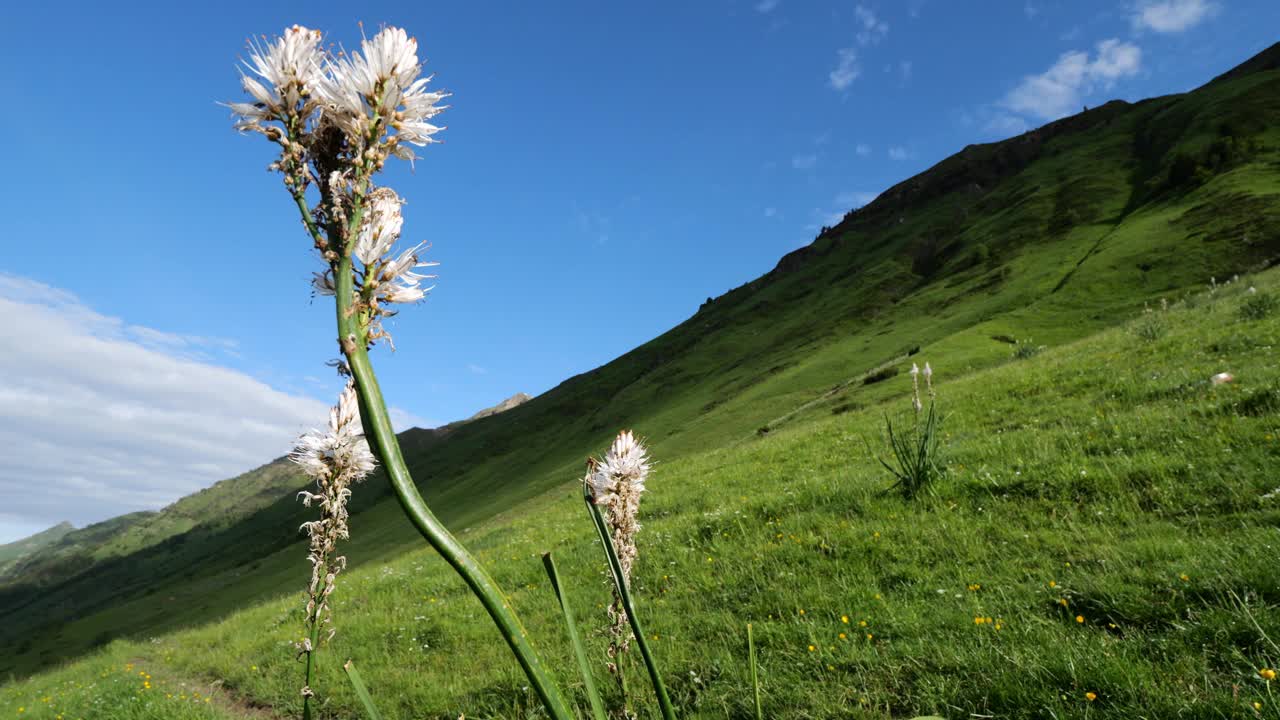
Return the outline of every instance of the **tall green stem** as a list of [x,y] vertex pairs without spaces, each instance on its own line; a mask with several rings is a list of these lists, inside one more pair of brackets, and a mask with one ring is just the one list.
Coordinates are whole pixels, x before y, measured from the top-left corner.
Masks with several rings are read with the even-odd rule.
[[[315,622],[312,626],[310,634],[310,648],[306,653],[306,657],[305,680],[304,687],[310,692],[314,669],[314,656],[317,650],[319,622]],[[303,720],[311,720],[312,716],[311,707],[311,694],[305,694],[303,700]]]
[[404,512],[427,541],[459,574],[482,603],[500,630],[550,715],[557,720],[572,720],[574,716],[532,645],[525,630],[500,589],[475,559],[432,513],[414,484],[400,450],[379,385],[367,352],[365,332],[353,307],[354,285],[350,253],[344,251],[335,273],[336,304],[339,340],[353,376],[360,400],[363,428],[389,479]]

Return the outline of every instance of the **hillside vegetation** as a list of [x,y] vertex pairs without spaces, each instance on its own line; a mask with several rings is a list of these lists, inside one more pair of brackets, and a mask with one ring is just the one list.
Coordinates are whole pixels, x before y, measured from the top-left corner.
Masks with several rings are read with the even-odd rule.
[[[768,700],[775,716],[896,715],[927,711],[1070,717],[1093,713],[1247,717],[1246,697],[1262,697],[1256,669],[1274,661],[1276,575],[1268,551],[1276,510],[1261,499],[1276,452],[1276,317],[1242,320],[1243,282],[1202,297],[1187,291],[1264,268],[1280,255],[1280,80],[1276,47],[1195,92],[1130,104],[1114,102],[1000,143],[969,147],[851,214],[767,274],[705,305],[688,321],[620,358],[512,409],[438,434],[414,430],[401,436],[412,468],[439,515],[494,564],[542,645],[560,662],[568,659],[536,555],[555,548],[588,617],[604,596],[588,526],[572,487],[583,459],[623,426],[646,434],[662,464],[651,485],[637,585],[677,696],[689,715],[744,715],[742,625],[759,623]],[[29,673],[122,636],[149,637],[187,626],[210,624],[144,645],[112,644],[105,658],[131,652],[188,677],[215,678],[283,712],[297,704],[296,676],[287,645],[300,629],[297,596],[308,571],[296,529],[307,513],[291,497],[299,479],[278,463],[179,502],[188,512],[147,533],[125,531],[97,545],[66,544],[57,571],[9,574],[0,596],[0,672]],[[348,554],[355,569],[339,592],[340,652],[357,657],[384,689],[392,716],[516,716],[533,710],[504,648],[462,586],[414,535],[378,477],[355,495]],[[949,471],[936,496],[912,505],[880,494],[887,481],[877,462],[883,413],[903,408],[904,366],[929,359],[942,375]],[[77,678],[74,667],[0,689],[0,712],[61,678]],[[1049,349],[1027,361],[1010,360],[1017,340]],[[1206,379],[1224,369],[1241,382],[1213,388]],[[331,712],[352,715],[351,699],[338,693]],[[1114,329],[1140,314],[1143,327]],[[1171,300],[1175,310],[1141,314]]]
[[[1280,461],[1280,270],[1179,299],[1110,330],[1015,361],[1007,350],[987,368],[952,379],[948,354],[927,346],[919,354],[934,364],[944,432],[945,476],[926,497],[909,502],[885,491],[883,413],[907,422],[910,381],[903,375],[874,385],[882,400],[736,445],[665,460],[649,482],[635,586],[650,633],[685,717],[748,717],[751,709],[743,626],[755,624],[767,717],[905,717],[917,713],[1011,717],[1268,717],[1280,713],[1280,702],[1259,672],[1280,665],[1280,564],[1275,562],[1280,489],[1271,471]],[[334,659],[357,658],[389,718],[539,717],[542,710],[474,599],[439,558],[423,547],[384,564],[366,563],[342,579],[335,601],[338,630],[320,686],[332,691],[325,717],[356,717],[360,711]],[[85,662],[0,689],[0,709],[26,706],[33,719],[83,711],[100,687],[152,708],[153,718],[180,704],[143,686],[131,666],[145,670],[160,690],[195,688],[239,699],[208,710],[240,718],[247,698],[281,716],[297,716],[299,669],[293,659],[303,595],[297,589],[286,597],[235,613],[222,621],[148,642],[118,643]],[[608,600],[599,551],[575,485],[567,482],[463,535],[496,572],[554,666],[570,668],[572,659],[538,555],[554,550],[583,623],[600,627]],[[602,661],[605,638],[595,633],[587,642]],[[1225,370],[1236,381],[1216,386],[1209,378]],[[91,717],[129,717],[103,709]]]

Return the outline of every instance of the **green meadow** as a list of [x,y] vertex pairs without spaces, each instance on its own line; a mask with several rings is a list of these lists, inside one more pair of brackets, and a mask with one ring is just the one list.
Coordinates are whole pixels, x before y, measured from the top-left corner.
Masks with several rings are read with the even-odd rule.
[[[1003,143],[969,147],[848,215],[764,276],[709,302],[671,331],[514,409],[442,430],[408,430],[400,441],[429,503],[496,576],[565,689],[585,708],[582,684],[540,555],[554,553],[608,701],[617,699],[604,673],[605,607],[610,600],[603,555],[580,496],[581,463],[625,427],[648,439],[656,463],[643,504],[633,587],[640,615],[682,717],[754,718],[745,629],[753,625],[765,718],[1249,718],[1280,717],[1280,687],[1267,676],[1280,662],[1280,356],[1280,224],[1280,45],[1193,93],[1098,107]],[[303,667],[296,661],[309,565],[297,527],[313,515],[293,498],[307,481],[280,460],[167,507],[56,536],[0,570],[0,717],[48,720],[299,717]],[[362,716],[340,664],[353,658],[387,718],[544,718],[541,706],[477,599],[411,529],[381,475],[354,488],[349,563],[333,597],[336,634],[318,656],[321,717]],[[912,426],[910,365],[928,361],[934,370],[941,476],[913,501],[888,490],[886,421]],[[623,664],[645,708],[643,666],[632,657]],[[410,362],[418,347],[374,358],[375,363]]]
[[[1016,361],[1005,347],[985,370],[953,374],[946,355],[925,347],[917,357],[932,362],[942,422],[945,473],[928,494],[911,502],[886,492],[884,416],[909,423],[909,382],[904,374],[875,384],[884,397],[852,412],[839,392],[811,410],[814,418],[786,429],[659,464],[646,495],[635,586],[641,611],[678,703],[687,717],[749,717],[752,710],[744,625],[754,624],[766,717],[906,717],[916,714],[1013,717],[1267,717],[1280,712],[1280,699],[1258,672],[1280,664],[1276,525],[1280,518],[1280,361],[1280,308],[1253,320],[1241,309],[1280,296],[1280,276],[1272,271],[1138,315],[1120,326]],[[542,711],[475,600],[432,552],[421,548],[384,564],[367,563],[344,576],[335,599],[337,634],[324,657],[325,717],[357,717],[360,711],[337,664],[355,658],[388,718],[539,717]],[[117,642],[78,664],[3,687],[0,708],[29,717],[234,717],[256,712],[285,717],[299,712],[299,673],[291,643],[299,639],[300,590],[202,627],[141,642]],[[555,553],[583,627],[602,627],[608,594],[598,547],[572,476],[559,486],[462,534],[504,585],[554,667],[571,668],[572,658],[539,554]],[[160,699],[185,688],[218,695],[204,708]],[[122,670],[127,663],[154,676],[152,690]],[[592,631],[587,646],[602,659],[604,637]],[[1225,370],[1236,381],[1214,386],[1209,377]],[[560,681],[581,685],[564,669]]]

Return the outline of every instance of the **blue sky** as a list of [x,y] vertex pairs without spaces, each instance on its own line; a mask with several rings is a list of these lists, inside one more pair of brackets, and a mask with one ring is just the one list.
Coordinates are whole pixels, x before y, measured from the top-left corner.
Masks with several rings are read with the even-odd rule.
[[663,3],[140,3],[124,7],[85,3],[24,3],[9,9],[0,73],[11,111],[0,116],[9,171],[0,209],[6,219],[0,258],[0,300],[9,319],[1,368],[14,386],[0,393],[0,442],[34,450],[0,476],[0,542],[67,518],[81,524],[133,509],[151,508],[288,451],[291,435],[315,422],[338,386],[323,362],[336,354],[329,305],[311,300],[306,279],[319,266],[277,177],[264,171],[273,149],[259,137],[237,136],[220,101],[241,99],[236,64],[249,34],[275,34],[294,22],[323,30],[330,41],[356,46],[360,29],[399,24],[415,36],[438,85],[453,92],[442,144],[427,148],[415,171],[398,164],[383,180],[406,198],[404,240],[430,240],[441,278],[429,300],[388,323],[399,351],[375,358],[402,425],[446,423],[521,391],[536,394],[618,355],[688,318],[703,300],[751,280],[846,211],[969,144],[996,140],[1111,98],[1134,99],[1189,90],[1276,41],[1280,3],[1237,0],[988,3],[715,1]]

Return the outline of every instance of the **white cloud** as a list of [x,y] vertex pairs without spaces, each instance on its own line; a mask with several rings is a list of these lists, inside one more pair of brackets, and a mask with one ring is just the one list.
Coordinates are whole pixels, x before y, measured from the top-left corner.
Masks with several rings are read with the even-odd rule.
[[780,4],[780,0],[761,0],[754,6],[758,13],[766,14],[772,12]]
[[481,375],[487,374],[487,369],[477,364],[471,363],[466,366],[468,371],[474,374]]
[[1207,0],[1143,0],[1135,9],[1132,19],[1134,27],[1138,29],[1148,29],[1163,33],[1175,33],[1182,32],[1198,24],[1216,12],[1217,5]]
[[1028,76],[1000,102],[1000,106],[1015,112],[1048,120],[1059,118],[1078,109],[1084,96],[1098,88],[1109,89],[1117,79],[1137,74],[1141,65],[1141,49],[1134,44],[1114,39],[1109,39],[1098,43],[1096,55],[1091,58],[1086,51],[1073,51],[1065,53],[1047,70],[1041,74]]
[[846,90],[862,73],[862,66],[859,60],[857,47],[865,48],[877,44],[888,35],[889,25],[878,18],[872,10],[860,4],[854,8],[856,28],[854,37],[856,46],[837,49],[837,66],[830,71],[828,79],[831,87],[839,91]]
[[862,5],[857,5],[854,12],[858,28],[855,38],[859,45],[865,47],[879,43],[888,34],[889,28],[887,23],[879,19],[873,11]]
[[872,150],[871,146],[864,143],[860,143],[856,145],[855,151],[858,156],[866,156],[871,154]]
[[842,91],[848,88],[861,74],[861,67],[858,61],[857,51],[853,48],[842,48],[837,51],[837,65],[829,74],[829,83],[832,88]]
[[388,412],[394,431],[398,433],[411,428],[422,428],[426,429],[438,427],[444,423],[419,416],[410,412],[397,407],[389,407]]
[[899,146],[893,146],[888,149],[887,153],[889,158],[896,161],[901,161],[909,159],[912,155],[905,147]]
[[777,209],[773,207],[765,207],[763,213],[765,218],[772,218],[777,216]]
[[824,227],[834,227],[840,223],[844,218],[846,210],[827,210],[820,208],[813,208],[811,211],[811,216],[813,220],[804,226],[805,230],[811,232],[817,232]]
[[990,133],[1001,136],[1011,136],[1025,133],[1029,128],[1028,123],[1023,118],[1006,113],[996,112],[988,119],[984,126],[984,130]]
[[903,82],[908,81],[912,78],[913,72],[913,65],[912,61],[901,61],[899,64],[899,72]]
[[815,167],[818,159],[816,154],[799,154],[792,157],[792,168],[804,170],[811,169]]
[[855,209],[867,205],[876,198],[880,194],[877,192],[853,191],[847,191],[838,194],[833,201],[839,206]]
[[285,454],[298,433],[325,421],[326,402],[281,392],[245,374],[192,353],[192,348],[228,346],[224,341],[165,333],[99,314],[70,293],[24,278],[0,273],[0,345],[7,349],[0,356],[0,447],[9,448],[0,471],[0,504],[6,515],[33,524],[51,525],[66,519],[79,525],[133,510],[158,508],[184,495]]

